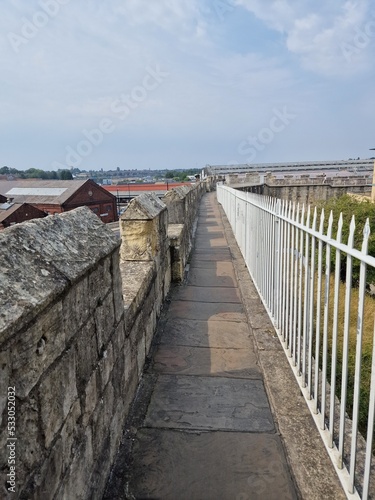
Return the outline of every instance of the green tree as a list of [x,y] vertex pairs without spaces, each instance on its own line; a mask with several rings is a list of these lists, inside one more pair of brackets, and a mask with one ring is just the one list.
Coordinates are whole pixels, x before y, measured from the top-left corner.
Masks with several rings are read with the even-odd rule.
[[[320,204],[320,208],[324,208],[325,214],[325,231],[327,228],[329,215],[332,210],[333,218],[333,228],[332,237],[336,239],[337,230],[340,213],[343,215],[342,243],[347,244],[349,236],[352,217],[354,215],[355,219],[354,248],[360,250],[362,245],[364,228],[367,218],[369,218],[371,232],[369,239],[368,254],[375,257],[375,205],[369,201],[361,201],[349,195],[345,195],[338,198],[332,198],[327,201]],[[359,282],[360,264],[359,260],[353,258],[353,285],[358,286]],[[342,254],[341,259],[340,270],[341,278],[345,281],[346,269],[346,256]],[[368,266],[367,273],[367,283],[375,283],[375,269]],[[335,253],[332,249],[331,254],[332,265],[335,266]]]
[[67,170],[60,170],[59,173],[59,178],[62,180],[72,180],[73,178],[71,171],[66,169]]
[[171,170],[171,171],[166,172],[165,177],[167,179],[173,179],[176,175],[177,173],[175,171]]

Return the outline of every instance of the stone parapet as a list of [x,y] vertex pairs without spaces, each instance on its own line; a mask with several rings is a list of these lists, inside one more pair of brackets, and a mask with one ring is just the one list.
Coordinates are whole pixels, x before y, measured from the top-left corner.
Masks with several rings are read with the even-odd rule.
[[171,254],[172,278],[172,282],[179,282],[183,280],[186,266],[192,247],[195,228],[195,224],[200,200],[203,194],[207,189],[211,189],[211,180],[209,184],[202,182],[195,184],[190,187],[186,186],[172,190],[165,195],[162,200],[167,205],[169,217],[168,235],[170,243]]
[[[190,252],[199,202],[207,184],[201,181],[191,187],[183,188],[168,197],[181,203],[183,218],[181,224],[168,224],[168,205],[153,195],[142,195],[132,201],[120,222],[121,238],[104,224],[86,207],[58,215],[19,224],[0,233],[0,387],[0,471],[4,479],[9,471],[7,452],[7,417],[6,396],[8,387],[14,387],[16,394],[16,416],[17,488],[14,498],[38,499],[43,498],[101,498],[109,472],[119,445],[125,421],[149,352],[158,319],[172,281],[181,279]],[[0,497],[7,498],[5,479],[0,483]]]
[[6,498],[7,492],[5,480],[8,469],[6,440],[7,436],[7,416],[4,397],[7,387],[14,387],[16,395],[16,498],[83,498],[91,481],[99,488],[104,488],[105,478],[94,478],[94,471],[100,467],[102,473],[107,474],[121,437],[126,387],[118,386],[115,369],[121,352],[116,347],[124,334],[124,307],[122,301],[122,286],[118,271],[119,238],[111,231],[87,208],[81,208],[64,214],[17,225],[2,232],[0,236],[1,270],[0,317],[0,357],[2,362],[1,421],[1,497]]
[[167,250],[168,246],[167,236],[168,214],[166,205],[160,201],[158,197],[154,194],[143,194],[133,199],[125,213],[121,216],[120,223],[120,229],[122,241],[121,250],[121,259],[124,261],[152,261]]

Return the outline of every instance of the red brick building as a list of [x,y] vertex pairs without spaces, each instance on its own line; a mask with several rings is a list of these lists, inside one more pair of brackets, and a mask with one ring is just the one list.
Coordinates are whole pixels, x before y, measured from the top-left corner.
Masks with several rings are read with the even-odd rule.
[[0,206],[0,230],[11,226],[18,223],[37,218],[42,218],[48,216],[45,212],[29,204],[25,203],[21,204],[17,203],[2,203]]
[[6,197],[9,202],[20,203],[27,203],[49,214],[62,213],[83,206],[89,207],[105,223],[113,222],[118,220],[116,201],[116,197],[91,180],[14,180],[12,181],[0,181],[0,194]]

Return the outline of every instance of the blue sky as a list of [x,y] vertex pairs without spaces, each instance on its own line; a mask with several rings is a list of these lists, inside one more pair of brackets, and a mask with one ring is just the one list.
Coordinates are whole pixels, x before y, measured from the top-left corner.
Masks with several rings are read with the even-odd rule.
[[375,9],[368,0],[349,1],[297,0],[73,0],[6,0],[2,5],[0,48],[1,73],[0,114],[0,163],[17,169],[40,168],[48,170],[73,166],[83,169],[142,168],[162,169],[201,167],[207,164],[245,163],[343,159],[372,156],[368,149],[375,146],[374,122],[375,114],[374,56],[375,48]]

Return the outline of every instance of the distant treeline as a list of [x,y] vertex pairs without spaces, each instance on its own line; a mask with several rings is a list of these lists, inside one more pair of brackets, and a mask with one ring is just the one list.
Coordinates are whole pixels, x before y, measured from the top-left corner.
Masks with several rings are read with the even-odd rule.
[[166,179],[173,179],[177,181],[181,181],[182,182],[188,180],[188,176],[192,176],[198,174],[200,174],[201,169],[191,168],[193,169],[181,170],[172,170],[166,171],[165,176]]
[[24,171],[20,171],[14,168],[10,168],[6,166],[0,168],[0,175],[7,175],[12,176],[16,178],[26,179],[35,178],[46,179],[65,180],[69,180],[73,179],[71,171],[67,169],[65,170],[51,171],[47,171],[39,169],[33,168]]
[[67,169],[60,169],[57,171],[46,171],[41,169],[33,168],[23,171],[18,170],[7,166],[0,168],[0,175],[10,175],[16,178],[28,179],[29,178],[54,179],[67,180],[71,179],[76,175],[82,173],[87,173],[89,177],[99,181],[101,181],[105,178],[111,178],[115,176],[138,176],[141,180],[144,175],[150,176],[156,179],[173,179],[177,181],[184,181],[188,180],[188,176],[199,174],[202,169],[196,168],[181,170],[177,169],[173,170],[152,171],[144,170],[139,171],[135,170],[122,171],[118,168],[117,170],[103,171],[103,168],[99,171],[87,171],[76,168],[71,170]]

